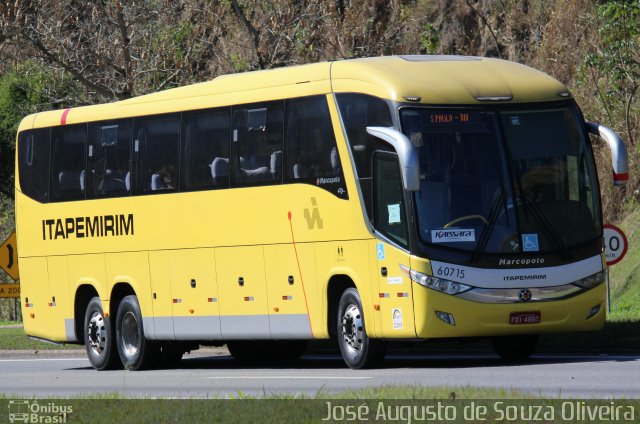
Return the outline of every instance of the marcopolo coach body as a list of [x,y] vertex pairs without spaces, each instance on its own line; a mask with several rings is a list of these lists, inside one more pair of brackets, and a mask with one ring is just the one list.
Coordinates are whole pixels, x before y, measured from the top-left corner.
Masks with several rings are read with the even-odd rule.
[[585,121],[565,85],[524,65],[494,59],[454,56],[394,56],[330,62],[218,77],[212,81],[113,103],[40,113],[25,118],[19,128],[16,167],[16,212],[25,332],[35,338],[84,344],[92,364],[99,370],[123,365],[131,370],[179,360],[183,353],[202,344],[226,344],[234,357],[284,359],[301,355],[308,339],[337,338],[345,362],[354,369],[373,365],[384,356],[386,341],[457,337],[492,337],[497,353],[506,358],[525,357],[533,352],[538,334],[551,331],[582,331],[600,329],[605,319],[605,265],[602,249],[602,217],[599,190],[589,133],[604,139],[611,147],[614,185],[624,184],[628,178],[626,151],[619,137],[609,129]]

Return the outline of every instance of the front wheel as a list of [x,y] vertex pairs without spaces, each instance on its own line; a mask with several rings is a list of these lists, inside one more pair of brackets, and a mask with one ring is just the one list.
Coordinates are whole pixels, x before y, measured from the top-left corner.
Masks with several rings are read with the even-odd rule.
[[362,303],[358,291],[353,288],[346,289],[341,297],[338,308],[337,325],[337,335],[339,345],[343,359],[348,366],[353,369],[360,369],[373,367],[383,360],[385,352],[385,346],[383,341],[369,338],[366,332]]
[[91,299],[87,306],[84,322],[84,342],[88,358],[92,366],[99,371],[117,368],[120,364],[111,323],[111,318],[105,317],[100,299],[96,296]]
[[511,336],[493,337],[492,342],[495,352],[499,355],[501,359],[508,361],[513,361],[524,360],[530,357],[534,352],[536,348],[538,340],[538,335],[518,335],[516,336]]
[[122,363],[126,369],[135,371],[149,367],[153,358],[155,350],[152,342],[145,339],[142,318],[139,303],[135,295],[130,295],[123,298],[118,307],[116,322],[116,337],[118,352]]

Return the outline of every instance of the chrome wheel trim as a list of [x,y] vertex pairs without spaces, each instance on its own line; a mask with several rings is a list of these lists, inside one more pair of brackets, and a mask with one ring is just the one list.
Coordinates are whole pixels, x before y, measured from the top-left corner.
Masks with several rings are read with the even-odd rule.
[[138,320],[133,312],[129,311],[124,314],[121,325],[121,342],[123,351],[128,357],[133,357],[138,354],[140,341]]
[[104,318],[102,314],[98,312],[94,312],[90,319],[87,327],[88,343],[93,353],[97,355],[103,355],[107,344],[107,332],[105,326]]
[[349,304],[345,310],[342,319],[342,336],[346,347],[353,356],[362,350],[364,337],[365,338],[362,314],[357,305],[353,304]]

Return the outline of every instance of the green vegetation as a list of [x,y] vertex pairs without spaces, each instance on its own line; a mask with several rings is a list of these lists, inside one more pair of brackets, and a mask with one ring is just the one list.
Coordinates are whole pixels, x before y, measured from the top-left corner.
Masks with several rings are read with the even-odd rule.
[[625,258],[620,262],[610,268],[610,272],[611,294],[612,298],[611,303],[612,308],[609,320],[614,322],[635,321],[640,321],[640,248],[640,208],[635,207],[630,207],[630,211],[618,226],[624,231],[628,239],[629,249]]
[[83,349],[83,346],[71,345],[59,345],[37,341],[30,339],[26,336],[22,327],[4,327],[0,326],[0,350],[28,350],[32,351],[49,350]]
[[[602,409],[608,420],[619,422],[633,422],[640,404],[639,400],[574,400],[545,397],[514,392],[462,387],[451,388],[443,387],[431,389],[419,387],[405,387],[397,386],[333,394],[320,393],[313,397],[268,395],[257,397],[246,396],[242,393],[227,399],[125,399],[117,395],[104,395],[67,398],[27,400],[26,406],[39,410],[44,422],[94,422],[98,416],[101,421],[122,423],[175,422],[245,423],[250,422],[270,423],[293,422],[299,423],[336,422],[449,422],[453,423],[490,422],[528,423],[536,421],[547,422],[593,422],[586,414],[576,415],[577,408],[595,411]],[[0,396],[0,409],[20,412],[20,398]],[[65,419],[63,421],[46,421],[47,418]]]

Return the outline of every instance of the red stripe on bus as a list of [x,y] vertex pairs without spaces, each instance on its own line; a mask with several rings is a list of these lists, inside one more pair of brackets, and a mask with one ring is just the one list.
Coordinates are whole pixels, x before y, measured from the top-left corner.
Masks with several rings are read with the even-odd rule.
[[67,117],[71,109],[69,108],[68,108],[64,110],[61,117],[61,125],[66,125]]

